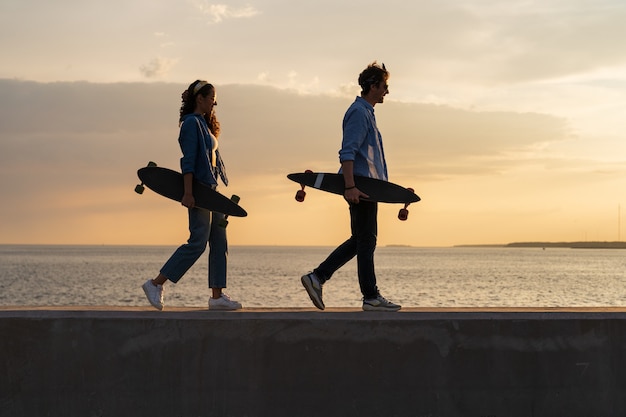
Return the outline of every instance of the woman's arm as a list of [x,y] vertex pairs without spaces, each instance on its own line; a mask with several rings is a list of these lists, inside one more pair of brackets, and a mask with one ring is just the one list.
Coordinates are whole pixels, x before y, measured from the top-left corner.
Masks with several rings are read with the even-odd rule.
[[183,175],[184,193],[181,202],[182,205],[189,208],[193,208],[195,205],[195,199],[193,195],[193,173],[187,173]]

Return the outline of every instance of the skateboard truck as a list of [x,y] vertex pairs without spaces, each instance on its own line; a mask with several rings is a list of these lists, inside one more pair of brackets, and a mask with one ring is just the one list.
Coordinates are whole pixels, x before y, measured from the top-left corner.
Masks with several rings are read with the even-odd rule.
[[[143,194],[145,187],[143,182],[140,182],[142,183],[136,185],[135,189],[134,189],[137,194]],[[157,165],[155,162],[151,161],[149,161],[147,165],[149,167],[156,167]]]
[[[408,217],[409,212],[407,209],[407,207],[412,203],[405,203],[404,208],[400,209],[398,216],[399,220],[404,221],[406,221]],[[411,188],[408,188],[409,191],[413,192],[415,191]]]
[[[229,216],[228,215],[224,215],[224,217],[220,220],[219,225],[220,227],[225,228],[226,228],[229,222],[227,220]],[[241,198],[237,195],[235,195],[233,194],[230,199],[232,201],[237,204],[239,203],[240,199]]]
[[[303,202],[306,196],[306,192],[304,191],[305,187],[305,185],[301,185],[301,189],[297,191],[296,195],[295,196],[296,201],[301,202]],[[305,173],[311,173],[314,171],[309,170],[306,170]]]

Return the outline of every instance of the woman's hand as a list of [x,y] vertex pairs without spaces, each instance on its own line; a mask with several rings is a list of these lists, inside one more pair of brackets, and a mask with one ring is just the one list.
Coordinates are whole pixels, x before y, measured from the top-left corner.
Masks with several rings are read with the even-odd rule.
[[186,194],[188,193],[184,194],[181,200],[181,204],[186,207],[188,208],[192,208],[195,207],[195,199],[193,195],[194,194]]
[[193,195],[193,173],[187,173],[183,175],[184,193],[180,203],[187,208],[191,208],[195,207],[195,199]]

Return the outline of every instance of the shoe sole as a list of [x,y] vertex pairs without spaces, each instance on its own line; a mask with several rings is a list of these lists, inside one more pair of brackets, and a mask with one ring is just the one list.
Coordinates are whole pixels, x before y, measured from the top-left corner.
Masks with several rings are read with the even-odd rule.
[[209,310],[218,311],[233,311],[243,309],[243,306],[241,305],[232,306],[214,305],[209,304],[208,308]]
[[209,308],[208,309],[212,311],[234,311],[242,309],[244,307],[215,307],[209,306]]
[[141,286],[150,304],[155,308],[160,311],[164,310],[163,309],[163,305],[161,303],[161,305],[153,303],[151,299],[148,291],[145,286],[147,284],[145,284]]
[[325,308],[323,301],[318,296],[316,292],[311,279],[308,274],[301,277],[302,286],[303,285],[315,307],[323,311]]
[[394,307],[381,307],[373,306],[369,304],[363,304],[362,308],[364,312],[365,311],[373,311],[392,312],[396,312],[400,310],[402,306]]

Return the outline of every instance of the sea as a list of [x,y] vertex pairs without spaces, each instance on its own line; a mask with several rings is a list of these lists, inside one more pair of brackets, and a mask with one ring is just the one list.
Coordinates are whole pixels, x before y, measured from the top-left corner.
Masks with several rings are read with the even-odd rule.
[[[377,247],[375,258],[378,286],[383,296],[406,307],[575,307],[626,306],[626,251],[619,249],[517,248],[507,247],[430,247]],[[176,246],[77,246],[55,245],[0,245],[0,306],[148,306],[141,286],[147,279],[155,277]],[[261,308],[312,308],[311,303],[300,283],[300,276],[313,269],[332,251],[331,247],[253,246],[230,246],[228,262],[228,294],[246,307]],[[177,284],[166,283],[164,297],[166,306],[191,307],[206,307],[210,293],[207,282],[207,258],[206,253]],[[361,307],[361,298],[356,273],[356,263],[354,259],[341,269],[324,285],[324,300],[327,307]]]

